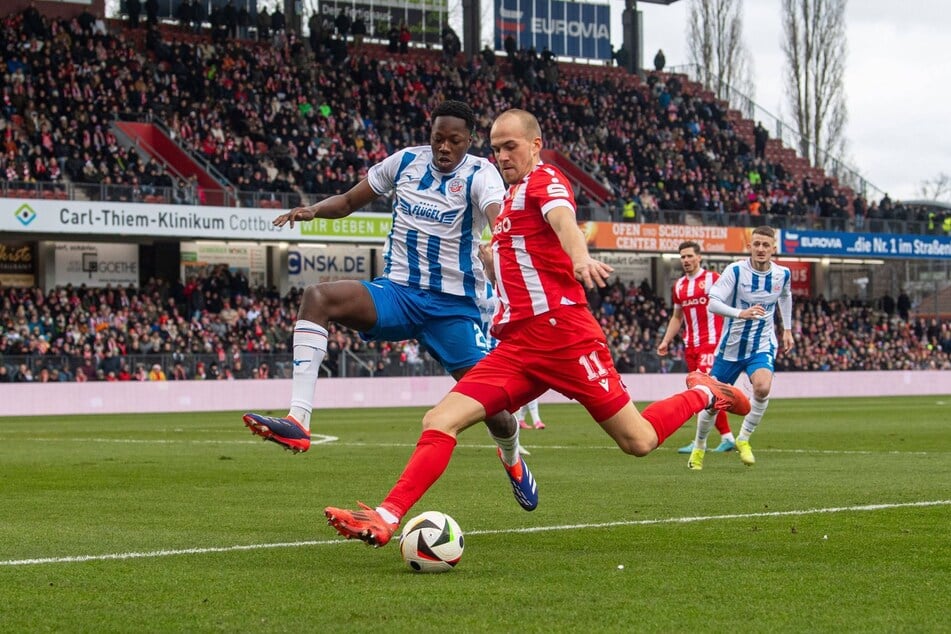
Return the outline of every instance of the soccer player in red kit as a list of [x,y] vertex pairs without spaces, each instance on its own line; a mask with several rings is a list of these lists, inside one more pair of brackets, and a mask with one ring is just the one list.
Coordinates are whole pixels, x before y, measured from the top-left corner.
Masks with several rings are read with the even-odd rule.
[[[568,180],[554,167],[541,162],[542,137],[537,119],[526,111],[514,109],[502,113],[491,126],[490,142],[504,181],[509,186],[501,212],[494,223],[488,272],[494,272],[499,301],[491,329],[499,345],[472,369],[423,418],[423,433],[399,480],[379,506],[355,511],[331,507],[324,509],[329,523],[341,534],[379,547],[389,541],[402,518],[447,468],[458,434],[493,412],[512,411],[552,388],[581,403],[625,453],[644,457],[695,414],[710,407],[741,413],[749,412],[750,403],[741,391],[698,371],[687,375],[688,390],[654,403],[639,414],[614,366],[603,331],[586,306],[585,288],[604,287],[613,269],[589,255],[585,238],[576,221],[574,199]],[[521,463],[506,466],[517,471]]]
[[[672,291],[673,313],[668,323],[665,334],[657,349],[658,355],[665,356],[668,352],[669,345],[684,325],[685,359],[688,371],[699,371],[710,374],[723,323],[722,317],[707,310],[707,293],[719,277],[718,273],[702,268],[701,246],[695,241],[685,241],[679,245],[678,250],[684,275],[674,283]],[[720,410],[717,415],[715,425],[721,436],[721,443],[712,451],[719,452],[733,451],[736,447],[726,411]],[[690,454],[695,446],[693,442],[677,451],[682,454]]]

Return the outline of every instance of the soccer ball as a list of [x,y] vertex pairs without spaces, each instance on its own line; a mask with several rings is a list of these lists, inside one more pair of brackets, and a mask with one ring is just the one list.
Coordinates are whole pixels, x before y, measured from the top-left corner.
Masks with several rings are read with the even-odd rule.
[[453,569],[461,558],[464,547],[464,540],[462,532],[456,521],[446,514],[436,511],[427,511],[407,521],[400,537],[400,553],[407,565],[415,572],[445,572]]

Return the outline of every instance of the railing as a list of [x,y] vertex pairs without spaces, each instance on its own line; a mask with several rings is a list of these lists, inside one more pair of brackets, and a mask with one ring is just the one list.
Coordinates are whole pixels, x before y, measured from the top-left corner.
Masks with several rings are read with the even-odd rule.
[[[193,205],[199,204],[198,193],[194,188],[162,187],[140,185],[88,183],[66,181],[54,183],[39,182],[0,181],[0,197],[32,199],[63,200],[78,200]],[[300,194],[296,192],[276,192],[241,190],[234,192],[223,190],[211,190],[226,196],[238,207],[289,209],[302,204],[311,204],[329,196],[328,194]],[[388,198],[380,198],[362,209],[370,212],[391,213],[391,204]]]
[[[117,377],[121,367],[126,368],[135,381],[137,373],[146,375],[157,364],[166,375],[167,380],[174,380],[174,373],[179,364],[189,380],[195,379],[200,364],[210,381],[215,368],[220,379],[228,378],[228,372],[237,380],[274,378],[287,379],[292,377],[293,367],[290,353],[241,353],[240,363],[231,358],[221,360],[214,354],[161,353],[116,356],[113,361],[91,362],[93,380],[115,380],[110,373]],[[320,371],[321,377],[330,378],[425,376],[444,376],[445,372],[440,364],[427,354],[422,354],[417,364],[409,363],[398,352],[386,354],[376,351],[356,352],[345,350],[333,359],[325,359]],[[7,376],[14,377],[21,366],[28,370],[35,381],[39,381],[42,373],[47,372],[51,381],[75,381],[77,373],[83,372],[84,358],[74,356],[0,355],[0,364],[7,366]],[[686,372],[684,361],[658,357],[654,352],[629,351],[627,354],[633,373]]]
[[792,149],[801,157],[807,159],[813,167],[821,167],[828,175],[836,178],[840,183],[869,198],[881,198],[885,195],[884,191],[872,184],[857,171],[839,158],[824,150],[820,150],[823,165],[815,165],[812,156],[803,153],[803,148],[811,147],[811,142],[792,127],[755,102],[747,95],[727,84],[718,82],[717,78],[704,73],[701,66],[693,64],[669,67],[668,72],[686,75],[690,80],[701,84],[729,103],[731,107],[739,111],[746,119],[763,122],[773,138],[779,139],[785,147]]
[[[140,124],[147,124],[156,128],[174,145],[221,187],[204,188],[209,200],[213,200],[216,206],[234,206],[233,192],[234,186],[217,168],[198,152],[175,142],[173,133],[164,121],[152,112],[130,112],[126,111],[114,114],[116,121]],[[112,128],[117,135],[121,134],[127,144],[144,150],[148,157],[153,158],[160,162],[165,170],[173,174],[175,178],[187,181],[188,177],[180,172],[172,162],[168,161],[158,149],[141,136],[133,138],[121,127],[113,123]]]
[[[141,137],[132,138],[123,128],[114,124],[111,129],[118,138],[124,138],[126,143],[137,148],[143,148],[149,157],[154,157],[159,160],[164,169],[168,171],[176,179],[187,180],[187,177],[183,174],[173,165],[169,162],[164,160],[156,148]],[[152,124],[154,120],[152,113],[150,112],[138,116],[134,113],[120,113],[117,118],[122,121],[140,122],[143,121]]]
[[[236,206],[234,195],[235,187],[215,166],[199,153],[178,144],[181,149],[221,186],[223,206]],[[164,121],[157,117],[150,117],[150,122],[157,127],[170,139],[174,139],[173,133]]]

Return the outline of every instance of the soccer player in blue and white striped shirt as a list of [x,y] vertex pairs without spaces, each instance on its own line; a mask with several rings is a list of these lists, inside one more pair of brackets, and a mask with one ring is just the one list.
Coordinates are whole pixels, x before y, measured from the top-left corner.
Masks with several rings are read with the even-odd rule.
[[[430,144],[401,149],[369,169],[368,176],[346,192],[282,214],[273,221],[276,227],[317,218],[329,219],[344,218],[379,197],[392,192],[392,228],[384,249],[384,275],[371,281],[344,280],[310,285],[303,293],[293,337],[293,377],[290,411],[280,418],[247,413],[243,421],[252,432],[298,453],[310,447],[310,421],[319,368],[326,353],[330,320],[359,331],[367,339],[392,342],[415,338],[457,381],[488,353],[477,300],[485,296],[486,278],[479,250],[481,234],[498,216],[506,189],[497,168],[487,159],[468,154],[477,119],[468,104],[447,99],[431,112]],[[512,414],[503,411],[485,420],[506,467],[519,466],[518,427]],[[519,498],[520,504],[530,511],[537,503],[537,492],[533,499]],[[530,474],[524,462],[519,473]]]
[[[716,379],[729,384],[734,383],[743,371],[748,375],[753,387],[750,412],[744,419],[736,443],[738,452],[743,463],[750,466],[756,463],[748,440],[766,412],[774,371],[774,362],[778,344],[777,329],[781,330],[783,351],[791,350],[795,342],[790,329],[792,317],[791,275],[789,269],[771,261],[776,249],[776,231],[771,227],[763,226],[754,229],[750,236],[750,258],[729,265],[709,291],[708,310],[726,317],[711,373]],[[688,462],[690,469],[701,469],[706,445],[706,439],[715,418],[706,411],[698,415],[698,428],[693,451]],[[777,322],[776,311],[780,313],[781,321]]]

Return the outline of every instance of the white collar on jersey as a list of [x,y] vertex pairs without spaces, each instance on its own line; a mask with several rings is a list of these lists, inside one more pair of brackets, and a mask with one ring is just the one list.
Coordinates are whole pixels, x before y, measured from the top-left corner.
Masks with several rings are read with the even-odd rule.
[[748,266],[753,273],[760,274],[766,274],[771,273],[773,267],[773,263],[771,260],[769,263],[769,268],[765,270],[760,270],[756,269],[752,261],[752,258],[747,258],[747,262]]

